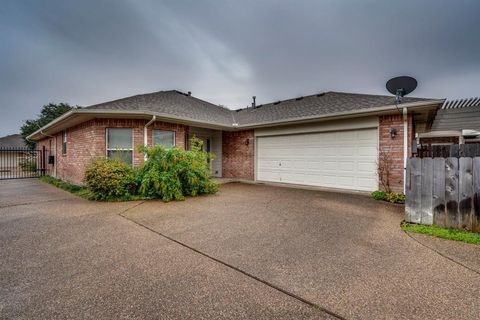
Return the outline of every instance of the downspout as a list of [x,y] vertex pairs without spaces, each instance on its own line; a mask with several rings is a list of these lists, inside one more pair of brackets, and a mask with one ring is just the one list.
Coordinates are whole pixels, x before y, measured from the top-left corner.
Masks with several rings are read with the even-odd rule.
[[404,162],[403,164],[404,168],[403,173],[403,189],[404,195],[406,192],[406,171],[408,152],[408,114],[407,109],[405,106],[403,109],[403,116],[404,146],[403,158]]
[[[148,140],[147,133],[148,135],[148,129],[147,129],[152,123],[156,121],[156,116],[154,115],[150,121],[145,124],[144,129],[144,145],[147,146]],[[144,158],[145,162],[147,160],[147,156],[145,153]]]

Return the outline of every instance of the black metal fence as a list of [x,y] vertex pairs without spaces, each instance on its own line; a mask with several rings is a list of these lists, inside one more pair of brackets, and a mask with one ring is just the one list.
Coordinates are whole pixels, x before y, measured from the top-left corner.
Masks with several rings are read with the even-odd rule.
[[435,145],[423,146],[417,150],[417,158],[443,158],[454,157],[458,158],[463,157],[480,157],[480,144],[475,144],[467,144],[439,145]]
[[45,149],[38,150],[25,148],[0,148],[0,180],[13,179],[32,178],[45,175],[47,174],[47,161],[46,163],[47,150]]

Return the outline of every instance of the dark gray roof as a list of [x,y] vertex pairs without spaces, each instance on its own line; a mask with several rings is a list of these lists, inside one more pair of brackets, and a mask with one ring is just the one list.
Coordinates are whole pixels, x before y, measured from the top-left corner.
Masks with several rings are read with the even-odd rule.
[[477,103],[462,104],[460,103],[461,99],[452,101],[447,101],[442,108],[438,111],[432,126],[432,131],[439,131],[462,130],[466,129],[480,131],[480,99],[476,98]]
[[146,111],[171,115],[176,117],[185,118],[202,122],[202,121],[222,125],[232,126],[232,119],[231,110],[202,100],[176,90],[170,90],[138,95],[86,107],[85,109],[127,110],[132,111]]
[[13,135],[9,135],[2,137],[0,137],[0,148],[26,148],[26,146],[22,137],[20,134],[11,134]]
[[[359,110],[363,110],[395,104],[395,97],[391,96],[361,94],[337,92],[328,92],[296,98],[257,106],[256,108],[249,108],[238,110],[236,114],[236,119],[239,125],[258,123],[282,121],[287,121],[291,119],[306,117],[319,116],[342,112],[349,112]],[[433,100],[431,99],[403,97],[402,103]]]
[[[133,96],[87,107],[85,109],[145,111],[170,115],[180,118],[216,124],[231,127],[233,123],[238,123],[239,127],[268,122],[273,123],[306,117],[323,116],[334,113],[345,112],[352,112],[395,104],[395,97],[389,96],[334,92],[329,92],[318,94],[261,105],[254,108],[248,108],[237,110],[231,110],[199,99],[192,96],[175,90],[171,90]],[[404,97],[402,103],[433,100],[432,99],[414,98]]]

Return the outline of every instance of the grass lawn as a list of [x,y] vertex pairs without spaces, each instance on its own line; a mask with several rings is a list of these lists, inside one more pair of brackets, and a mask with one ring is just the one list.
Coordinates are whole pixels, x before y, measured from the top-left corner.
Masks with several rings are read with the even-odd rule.
[[[62,180],[49,176],[42,176],[38,179],[43,182],[48,183],[54,186],[62,189],[83,198],[89,200],[95,200],[93,195],[87,188],[73,184],[68,183]],[[126,201],[141,200],[145,198],[138,196],[125,196],[123,197],[114,198],[104,201],[109,201],[113,202],[118,201]]]
[[480,244],[480,233],[477,233],[460,230],[440,227],[436,226],[430,226],[417,224],[403,223],[401,227],[403,231],[419,233],[437,237],[445,239],[450,240],[460,241],[472,244]]

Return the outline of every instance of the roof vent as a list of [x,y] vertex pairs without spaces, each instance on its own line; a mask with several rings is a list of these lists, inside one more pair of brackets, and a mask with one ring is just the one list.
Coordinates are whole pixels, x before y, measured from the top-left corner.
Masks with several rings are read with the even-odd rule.
[[277,101],[272,104],[277,105],[281,103],[281,101]]
[[253,96],[252,98],[253,100],[252,105],[251,103],[252,108],[256,108],[256,96]]
[[325,92],[321,92],[323,93],[319,93],[315,96],[320,97],[321,97],[325,95]]
[[187,95],[190,96],[191,96],[191,91],[188,91]]
[[303,96],[299,97],[298,97],[294,100],[298,101],[303,99]]

